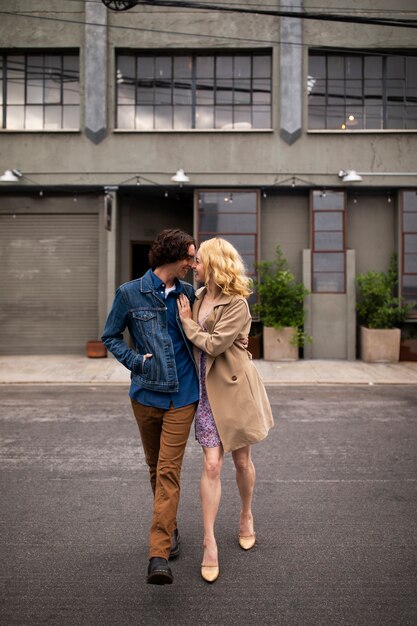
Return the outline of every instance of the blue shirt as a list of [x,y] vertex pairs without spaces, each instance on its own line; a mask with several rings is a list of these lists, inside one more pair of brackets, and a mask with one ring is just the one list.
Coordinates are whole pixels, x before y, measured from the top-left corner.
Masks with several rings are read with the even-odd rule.
[[129,394],[132,399],[144,405],[164,409],[168,409],[172,404],[176,409],[198,401],[199,397],[199,384],[195,365],[191,358],[177,321],[178,314],[177,307],[177,299],[182,290],[181,284],[176,280],[175,287],[165,298],[165,284],[151,271],[151,277],[160,297],[165,300],[168,319],[168,333],[173,343],[175,360],[179,385],[179,392],[168,393],[141,388],[138,384],[132,382]]

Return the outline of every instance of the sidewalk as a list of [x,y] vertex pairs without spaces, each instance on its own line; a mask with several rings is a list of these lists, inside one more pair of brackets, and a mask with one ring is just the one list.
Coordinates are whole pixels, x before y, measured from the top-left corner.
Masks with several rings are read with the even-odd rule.
[[[254,363],[266,385],[330,385],[334,384],[345,385],[367,385],[388,384],[417,385],[417,362],[402,362],[394,364],[383,363],[371,364],[360,361],[302,360],[295,362],[270,362],[255,359]],[[57,384],[129,384],[130,372],[112,357],[102,358],[89,358],[85,356],[69,355],[31,355],[29,356],[0,356],[0,384],[40,384],[44,383]]]

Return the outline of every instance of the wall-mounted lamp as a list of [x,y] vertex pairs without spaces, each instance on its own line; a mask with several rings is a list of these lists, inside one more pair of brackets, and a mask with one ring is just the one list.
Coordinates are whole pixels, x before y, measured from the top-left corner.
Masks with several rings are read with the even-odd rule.
[[6,170],[2,176],[0,176],[0,182],[6,182],[4,183],[10,182],[10,183],[14,182],[18,182],[22,177],[22,171],[21,173],[18,169],[14,169],[12,170]]
[[343,182],[360,182],[362,181],[362,177],[354,170],[340,170],[338,173],[339,178],[341,178]]
[[185,174],[184,169],[180,168],[181,169],[178,169],[174,176],[171,177],[171,181],[177,183],[181,185],[190,181],[189,177]]

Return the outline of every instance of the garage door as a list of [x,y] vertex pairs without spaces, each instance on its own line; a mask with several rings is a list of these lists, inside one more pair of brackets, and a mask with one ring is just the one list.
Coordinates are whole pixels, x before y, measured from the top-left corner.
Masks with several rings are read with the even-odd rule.
[[75,354],[85,352],[85,341],[97,338],[98,326],[98,218],[97,214],[53,215],[49,214],[13,215],[0,215],[0,353],[4,355],[39,354]]

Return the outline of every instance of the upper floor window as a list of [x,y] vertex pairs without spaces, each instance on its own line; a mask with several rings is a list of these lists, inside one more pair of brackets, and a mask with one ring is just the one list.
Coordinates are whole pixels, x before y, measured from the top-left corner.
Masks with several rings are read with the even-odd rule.
[[0,54],[0,102],[2,109],[2,128],[14,130],[45,130],[78,129],[80,125],[79,119],[80,99],[79,70],[79,55],[74,53],[30,53],[20,54]]
[[345,292],[345,193],[334,191],[313,191],[311,199],[312,205],[312,292],[317,293],[321,292],[336,293]]
[[118,129],[150,130],[221,129],[271,129],[271,54],[243,52],[239,54],[220,53],[176,54],[151,54],[122,52],[117,55],[117,116],[116,125]]
[[309,96],[308,100],[309,122],[309,129],[336,129],[341,130],[380,129],[417,129],[417,56],[373,53],[345,54],[310,51],[309,57],[308,86]]

